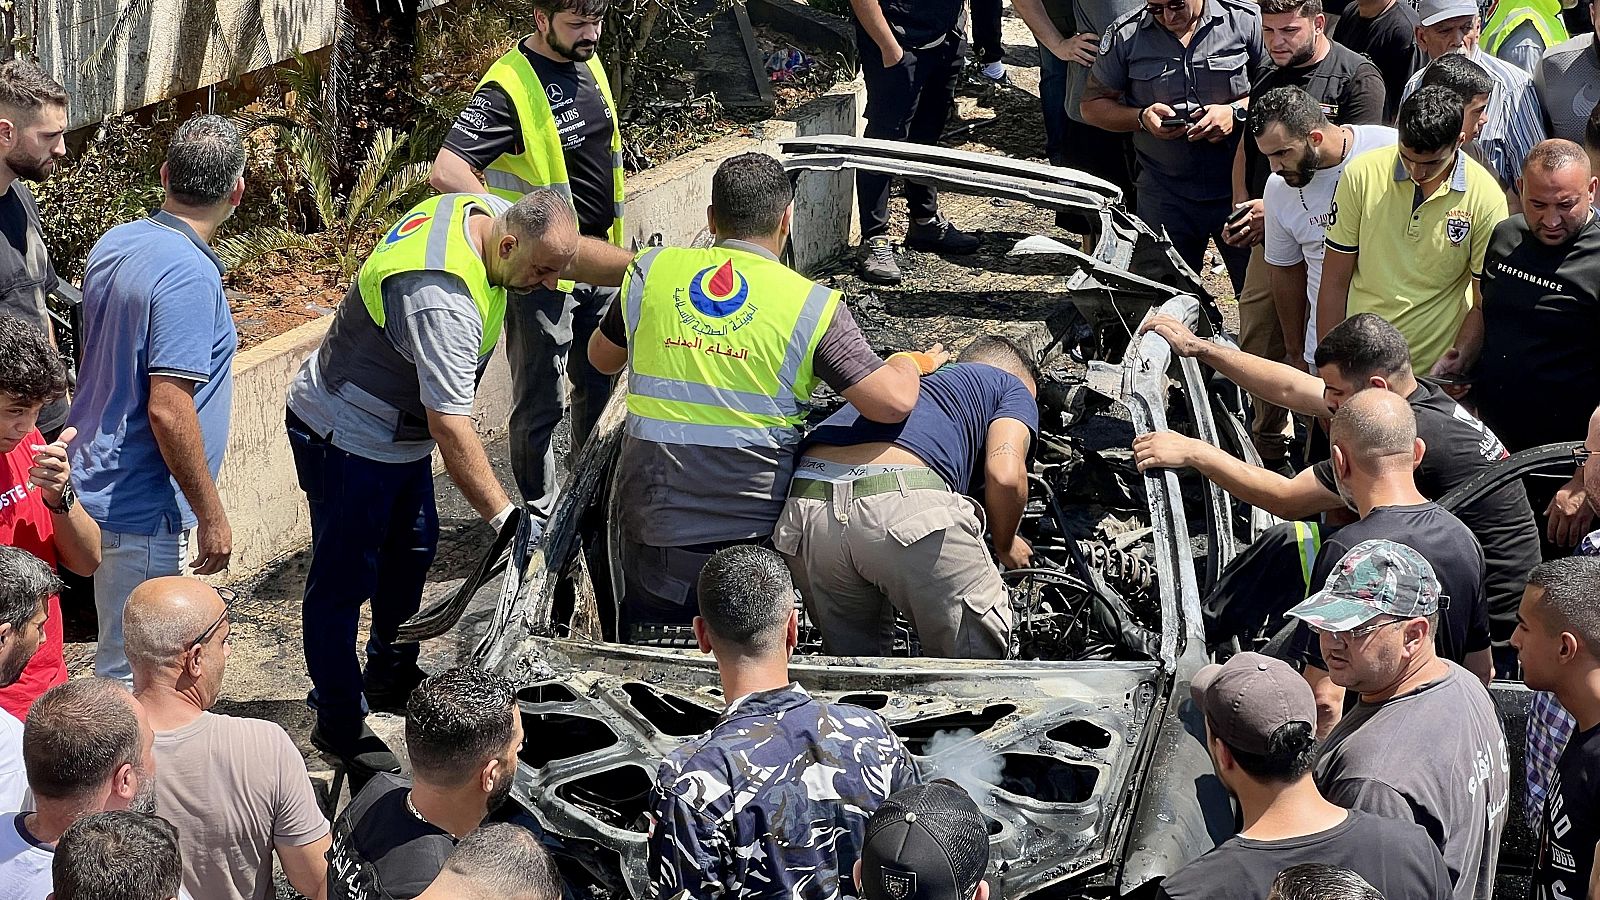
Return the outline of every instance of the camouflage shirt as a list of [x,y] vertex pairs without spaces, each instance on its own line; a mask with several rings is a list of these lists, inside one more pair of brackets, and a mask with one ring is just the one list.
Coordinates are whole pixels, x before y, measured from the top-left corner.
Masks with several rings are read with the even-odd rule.
[[733,702],[716,728],[672,753],[661,765],[653,791],[649,845],[650,873],[655,900],[782,898],[789,900],[836,900],[856,894],[849,874],[860,853],[869,814],[891,793],[921,781],[910,754],[876,713],[853,705],[827,703],[813,698],[796,683],[784,688],[750,694]]

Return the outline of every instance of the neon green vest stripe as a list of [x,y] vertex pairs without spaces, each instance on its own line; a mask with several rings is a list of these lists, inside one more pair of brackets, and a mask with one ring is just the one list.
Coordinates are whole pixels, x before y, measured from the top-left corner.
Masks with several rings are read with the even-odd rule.
[[1308,597],[1317,590],[1322,586],[1312,584],[1312,578],[1321,545],[1321,536],[1320,527],[1314,523],[1294,521],[1294,528],[1298,547],[1302,578],[1306,589],[1304,596]]
[[[523,153],[515,155],[500,155],[484,172],[485,181],[491,193],[513,202],[538,187],[548,187],[562,193],[571,202],[572,194],[560,138],[545,88],[521,49],[519,42],[489,68],[478,87],[494,83],[511,99],[522,133]],[[597,57],[592,56],[587,64],[612,116],[613,221],[607,238],[617,247],[624,244],[624,178],[620,123],[605,70]],[[561,281],[560,290],[571,291],[573,282]]]
[[1561,0],[1499,0],[1493,13],[1483,25],[1481,41],[1486,52],[1496,56],[1500,47],[1513,31],[1524,22],[1532,22],[1539,33],[1546,49],[1569,39],[1569,35],[1561,16]]
[[778,448],[792,446],[804,417],[803,404],[817,385],[811,357],[840,302],[840,295],[757,253],[721,246],[707,249],[655,248],[639,253],[624,280],[623,297],[629,355],[628,434],[659,443],[730,447],[756,446]]
[[425,200],[405,215],[381,238],[357,276],[364,308],[381,329],[386,318],[381,287],[386,278],[400,272],[441,271],[456,275],[466,283],[484,327],[479,352],[480,357],[492,353],[502,329],[506,304],[506,290],[489,284],[485,267],[467,231],[467,219],[474,209],[493,215],[505,206],[503,200],[472,194],[447,194]]

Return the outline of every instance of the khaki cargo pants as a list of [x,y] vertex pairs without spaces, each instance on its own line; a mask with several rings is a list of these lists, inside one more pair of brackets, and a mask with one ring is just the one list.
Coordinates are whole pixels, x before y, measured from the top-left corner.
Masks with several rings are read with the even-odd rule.
[[[1268,266],[1264,258],[1264,244],[1256,244],[1251,250],[1244,286],[1238,298],[1240,348],[1249,354],[1283,364],[1289,357],[1286,342],[1270,289]],[[1254,412],[1251,428],[1251,438],[1258,452],[1265,461],[1283,460],[1294,439],[1294,426],[1288,410],[1252,396]],[[1293,357],[1298,360],[1301,354],[1303,336],[1295,340]]]
[[893,647],[894,612],[898,610],[915,629],[924,655],[933,657],[1001,659],[1007,656],[1013,623],[1009,597],[985,542],[982,510],[973,499],[941,489],[907,489],[902,477],[899,489],[862,497],[853,496],[850,482],[833,483],[830,500],[790,496],[774,531],[773,544],[786,560],[829,654],[849,656],[887,656]]

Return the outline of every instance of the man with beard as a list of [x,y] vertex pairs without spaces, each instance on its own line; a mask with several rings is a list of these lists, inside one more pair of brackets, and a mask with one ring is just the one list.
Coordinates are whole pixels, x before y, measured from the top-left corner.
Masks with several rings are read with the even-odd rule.
[[1396,130],[1378,124],[1332,125],[1317,98],[1298,87],[1282,87],[1265,93],[1252,107],[1251,130],[1255,145],[1272,170],[1262,194],[1266,225],[1263,256],[1275,312],[1290,353],[1298,349],[1305,370],[1313,371],[1317,341],[1313,326],[1325,248],[1326,227],[1333,218],[1332,197],[1346,164],[1359,154],[1375,148],[1395,146]]
[[329,828],[307,774],[304,759],[282,727],[270,721],[209,713],[220,695],[231,642],[228,601],[216,589],[194,578],[167,577],[149,580],[133,591],[124,612],[125,644],[134,675],[135,691],[155,733],[154,754],[163,774],[157,794],[159,812],[178,829],[184,884],[194,893],[211,900],[265,900],[272,892],[274,850],[290,884],[303,896],[320,900],[325,894]]
[[0,816],[0,900],[44,900],[52,891],[52,866],[55,844],[75,821],[92,813],[124,809],[145,813],[155,812],[153,732],[138,701],[117,680],[86,678],[64,683],[45,693],[31,709],[24,732],[23,747],[29,785],[36,805],[35,810]]
[[[65,140],[68,96],[63,87],[33,63],[19,58],[0,64],[0,235],[0,313],[19,317],[48,335],[53,334],[46,308],[46,297],[58,288],[58,279],[45,246],[36,200],[22,180],[41,182],[51,174],[58,160],[66,155]],[[64,425],[68,414],[68,402],[64,394],[50,402],[39,417],[39,429],[53,441]]]
[[[43,641],[49,600],[60,590],[60,582],[47,564],[25,550],[12,547],[0,547],[0,687],[15,683]],[[14,809],[23,807],[27,789],[26,774],[22,750],[23,722],[0,707],[0,809]]]
[[[1274,65],[1255,78],[1250,94],[1250,108],[1255,111],[1264,95],[1283,86],[1302,88],[1316,100],[1324,117],[1339,125],[1381,123],[1386,89],[1377,66],[1358,54],[1331,41],[1326,34],[1326,18],[1321,0],[1266,0],[1262,5],[1263,38]],[[1250,256],[1239,298],[1239,340],[1243,350],[1274,361],[1298,360],[1296,332],[1285,332],[1276,313],[1262,244],[1267,220],[1263,197],[1270,170],[1267,161],[1250,136],[1240,141],[1233,163],[1233,201],[1235,210],[1245,210],[1225,226],[1223,238],[1231,246],[1249,249]],[[1266,465],[1281,468],[1294,431],[1287,411],[1257,399],[1251,436]],[[1254,132],[1256,112],[1249,123]]]
[[[440,193],[487,191],[513,202],[540,186],[555,188],[573,204],[581,234],[623,246],[624,179],[619,122],[605,68],[596,53],[609,0],[537,0],[532,4],[536,29],[490,67],[470,102],[457,118],[434,163],[430,182]],[[571,455],[577,456],[602,411],[611,390],[611,379],[590,365],[586,352],[589,337],[617,292],[616,288],[561,280],[554,288],[537,287],[508,305],[505,322],[507,355],[513,384],[510,449],[512,469],[521,497],[541,525],[553,510],[559,484],[551,439],[562,416],[562,379],[572,384]]]
[[428,677],[414,690],[406,710],[405,741],[413,772],[411,783],[387,772],[374,775],[335,823],[332,849],[328,852],[328,900],[411,900],[426,890],[445,865],[459,840],[478,827],[509,795],[524,734],[511,683],[469,664]]

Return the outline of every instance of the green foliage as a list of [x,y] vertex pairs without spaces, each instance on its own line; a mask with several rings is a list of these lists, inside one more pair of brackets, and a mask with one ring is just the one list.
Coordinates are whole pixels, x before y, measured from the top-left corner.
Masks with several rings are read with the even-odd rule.
[[60,276],[74,283],[81,281],[87,256],[96,241],[110,228],[144,215],[161,204],[163,195],[158,172],[164,156],[164,141],[156,140],[170,128],[170,120],[159,117],[154,125],[141,125],[130,116],[117,116],[101,122],[81,153],[62,162],[48,180],[32,188],[39,203],[45,241],[53,263]]

